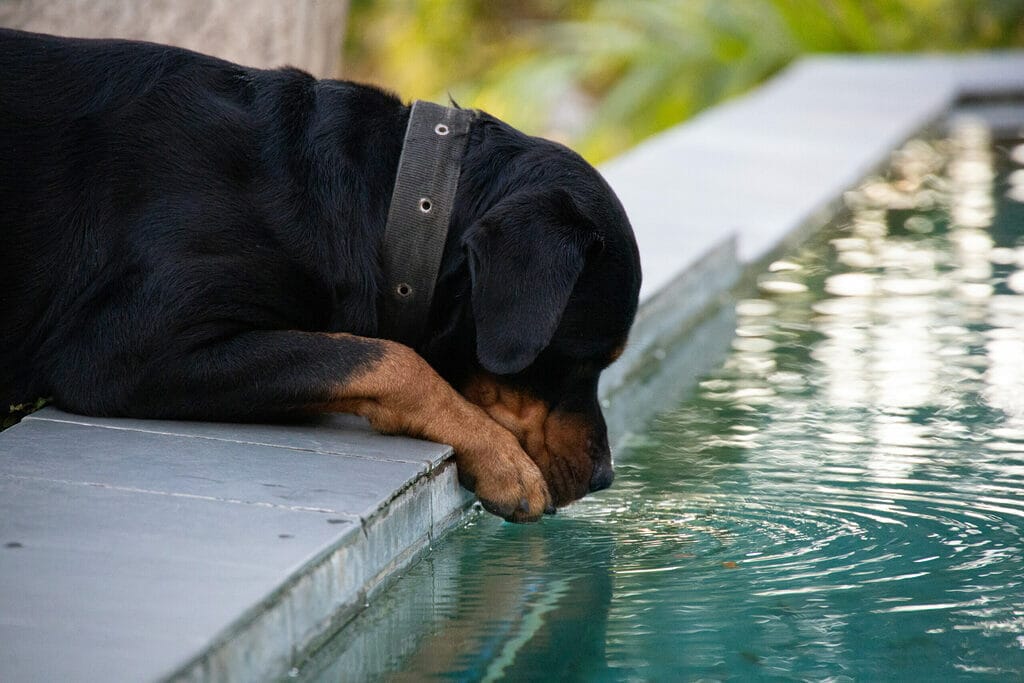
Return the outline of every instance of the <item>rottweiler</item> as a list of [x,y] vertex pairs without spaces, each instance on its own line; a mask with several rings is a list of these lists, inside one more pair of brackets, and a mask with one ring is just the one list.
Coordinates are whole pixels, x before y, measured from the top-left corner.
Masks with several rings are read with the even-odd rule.
[[361,414],[380,432],[414,436],[453,445],[460,479],[489,511],[514,522],[532,521],[611,483],[614,474],[597,390],[599,373],[620,354],[637,309],[641,274],[635,238],[623,208],[601,176],[579,156],[558,143],[524,134],[484,112],[475,112],[468,132],[431,303],[422,334],[411,346],[388,338],[381,330],[383,238],[411,107],[377,87],[336,80],[318,80],[297,69],[256,70],[174,47],[133,41],[73,39],[0,29],[0,406],[48,396],[62,409],[96,416],[251,421],[328,411]]

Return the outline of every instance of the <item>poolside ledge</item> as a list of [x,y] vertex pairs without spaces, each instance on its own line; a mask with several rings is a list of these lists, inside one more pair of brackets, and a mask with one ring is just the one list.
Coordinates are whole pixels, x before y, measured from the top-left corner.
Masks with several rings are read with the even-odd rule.
[[[344,624],[426,548],[460,520],[471,498],[458,487],[448,446],[373,434],[361,421],[340,415],[295,425],[246,425],[95,419],[45,409],[0,435],[0,680],[264,680],[285,677],[306,655]],[[763,262],[830,213],[844,190],[887,160],[890,150],[941,115],[961,96],[1024,94],[1024,53],[989,53],[959,57],[845,57],[804,59],[765,86],[640,145],[602,169],[630,213],[639,240],[645,276],[641,310],[628,350],[603,378],[602,393],[613,438],[620,438],[659,407],[678,398],[727,337],[731,318],[717,304],[751,266]],[[672,352],[682,337],[703,353],[681,357]]]

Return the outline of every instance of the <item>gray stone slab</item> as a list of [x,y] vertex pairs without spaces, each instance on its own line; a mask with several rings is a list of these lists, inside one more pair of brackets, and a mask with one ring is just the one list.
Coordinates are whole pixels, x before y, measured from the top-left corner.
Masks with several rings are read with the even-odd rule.
[[248,506],[270,506],[296,510],[318,511],[348,518],[367,518],[428,469],[425,463],[376,460],[211,439],[204,439],[129,430],[119,430],[61,422],[28,420],[5,432],[0,453],[0,474],[29,478],[85,483],[174,497],[196,497]]
[[281,677],[304,658],[305,654],[339,629],[408,567],[429,544],[459,519],[454,513],[465,509],[471,497],[457,486],[455,467],[449,461],[406,489],[357,533],[347,535],[342,543],[330,548],[321,558],[302,567],[295,579],[210,643],[201,655],[186,663],[175,672],[173,679],[183,681],[234,680],[247,681]]
[[643,301],[669,286],[680,271],[690,268],[728,235],[737,234],[741,261],[751,263],[766,257],[806,222],[824,211],[851,185],[886,161],[891,150],[948,109],[959,96],[1024,91],[1024,52],[958,56],[888,57],[815,57],[798,62],[778,78],[747,95],[710,110],[683,125],[652,138],[602,167],[602,172],[620,196],[636,231],[644,270]]
[[192,680],[254,680],[288,671],[297,652],[335,629],[335,621],[350,618],[366,600],[458,519],[472,497],[459,487],[450,462],[430,470],[426,463],[368,459],[215,439],[33,419],[6,431],[0,444],[0,582],[0,680],[73,680],[148,679],[175,674]]
[[169,674],[191,654],[201,652],[238,618],[261,603],[305,563],[347,535],[359,534],[357,524],[328,524],[329,515],[187,497],[146,494],[111,487],[22,478],[5,472],[0,482],[0,681],[145,680]]
[[263,445],[364,458],[426,463],[433,469],[453,453],[450,447],[432,442],[397,436],[384,436],[372,430],[365,420],[354,415],[336,414],[313,416],[291,423],[229,423],[111,418],[99,418],[72,414],[48,407],[28,417],[27,420],[46,420],[98,426],[107,428],[196,437],[250,444]]

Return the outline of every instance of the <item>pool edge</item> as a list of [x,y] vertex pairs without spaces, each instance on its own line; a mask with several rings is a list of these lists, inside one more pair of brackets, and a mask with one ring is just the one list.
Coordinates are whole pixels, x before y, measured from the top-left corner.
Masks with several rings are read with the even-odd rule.
[[342,629],[365,608],[366,603],[394,581],[442,536],[463,521],[474,498],[459,486],[453,460],[449,458],[411,483],[349,533],[301,567],[262,602],[239,617],[204,650],[175,671],[158,679],[169,681],[256,680],[283,676]]

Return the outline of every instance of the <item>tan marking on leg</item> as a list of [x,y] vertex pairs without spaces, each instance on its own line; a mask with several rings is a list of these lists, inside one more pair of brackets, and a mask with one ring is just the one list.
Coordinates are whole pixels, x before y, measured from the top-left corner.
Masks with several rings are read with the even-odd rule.
[[522,390],[504,385],[494,375],[480,374],[470,379],[462,390],[469,400],[482,408],[496,422],[512,433],[543,473],[553,500],[560,507],[584,496],[589,490],[589,482],[593,467],[589,452],[590,429],[581,418],[563,413],[549,411],[544,402]]
[[540,518],[551,501],[541,472],[509,432],[496,423],[480,408],[464,399],[410,348],[394,342],[382,341],[385,351],[379,360],[334,389],[334,399],[326,406],[330,410],[353,413],[366,417],[374,428],[384,433],[409,435],[451,445],[455,450],[460,479],[475,492],[487,509],[511,521],[532,521]]

